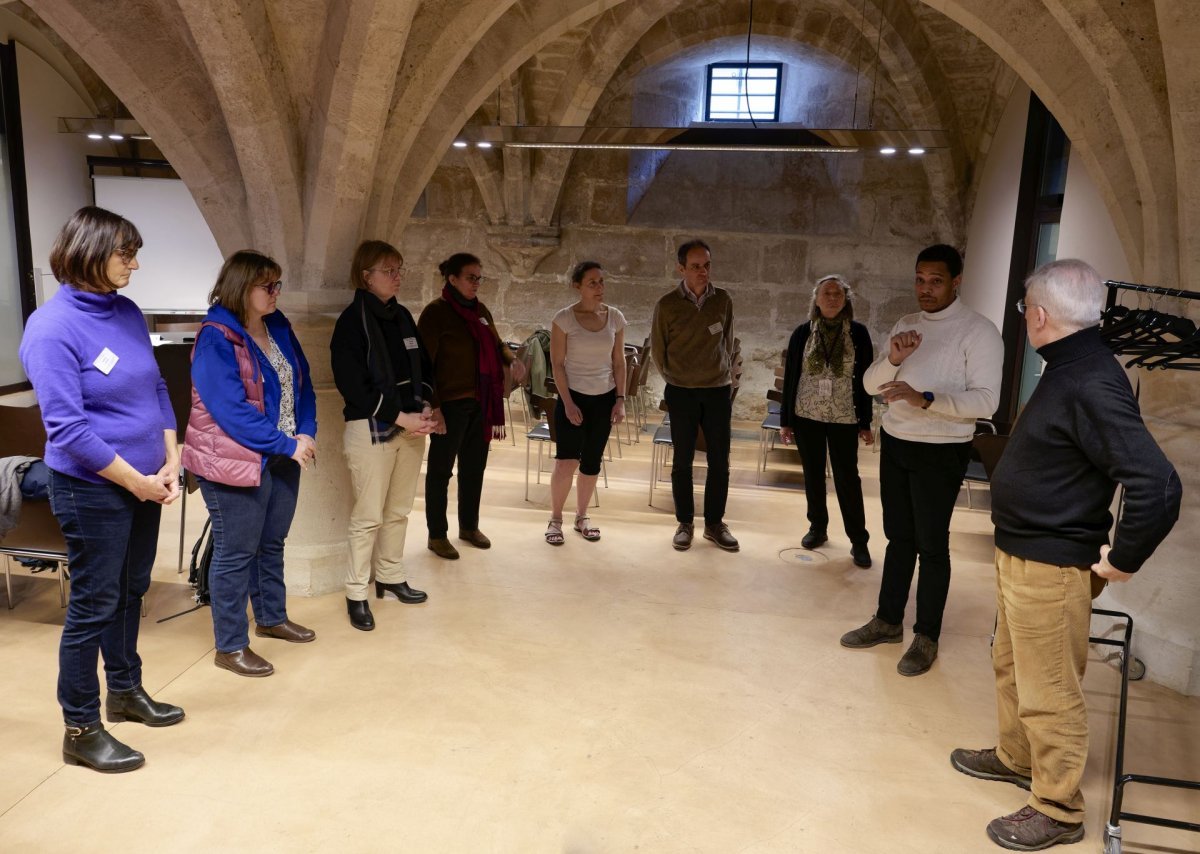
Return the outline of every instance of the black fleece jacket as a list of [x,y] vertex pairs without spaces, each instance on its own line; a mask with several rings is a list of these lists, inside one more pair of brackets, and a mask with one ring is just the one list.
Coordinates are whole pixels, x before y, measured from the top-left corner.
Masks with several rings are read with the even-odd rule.
[[[373,417],[384,423],[394,423],[400,412],[419,412],[433,396],[432,380],[433,368],[412,315],[403,305],[392,300],[390,310],[375,296],[360,288],[351,304],[338,317],[330,345],[332,366],[335,383],[345,402],[343,413],[346,422]],[[414,385],[409,350],[416,348],[419,353],[421,376]],[[386,346],[373,351],[369,326],[376,323]],[[385,387],[381,376],[392,376],[391,387]]]
[[990,481],[996,546],[1015,557],[1061,566],[1090,566],[1099,559],[1100,546],[1106,544],[1113,519],[1109,510],[1117,483],[1125,486],[1124,507],[1108,559],[1115,568],[1130,573],[1136,572],[1168,534],[1179,515],[1182,490],[1177,473],[1146,428],[1126,375],[1102,340],[1097,327],[1087,328],[1038,349],[1048,365],[1020,417]]

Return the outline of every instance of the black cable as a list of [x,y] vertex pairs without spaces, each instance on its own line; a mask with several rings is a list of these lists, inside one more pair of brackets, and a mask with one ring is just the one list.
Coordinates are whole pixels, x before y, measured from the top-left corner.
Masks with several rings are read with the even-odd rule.
[[868,110],[868,116],[867,129],[873,129],[873,110],[877,88],[878,71],[881,60],[881,55],[880,51],[881,45],[882,33],[885,17],[885,3],[880,3],[880,14],[879,27],[877,35],[876,58],[872,84],[871,100]]
[[[853,102],[851,127],[857,129],[857,105],[861,81],[861,70],[859,62],[856,57],[856,84]],[[860,27],[860,32],[865,36],[866,6],[866,0],[863,0]]]

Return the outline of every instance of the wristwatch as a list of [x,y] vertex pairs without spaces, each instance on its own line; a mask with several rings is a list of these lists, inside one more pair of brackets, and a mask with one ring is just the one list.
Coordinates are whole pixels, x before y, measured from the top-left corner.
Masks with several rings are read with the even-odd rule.
[[928,409],[932,403],[936,399],[933,393],[929,391],[924,391],[922,395],[925,401],[921,409]]

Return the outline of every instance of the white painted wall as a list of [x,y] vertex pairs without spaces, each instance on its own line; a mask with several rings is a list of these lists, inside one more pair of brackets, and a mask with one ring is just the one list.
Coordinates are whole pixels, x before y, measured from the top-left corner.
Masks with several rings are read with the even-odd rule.
[[1002,329],[1010,268],[1018,194],[1028,113],[1030,90],[1025,84],[1018,82],[1003,113],[986,158],[968,232],[961,297],[967,305],[990,319],[998,329]]
[[[89,140],[82,134],[60,134],[56,123],[59,117],[91,116],[94,112],[63,77],[36,53],[17,43],[18,72],[29,201],[30,229],[33,263],[46,276],[50,277],[49,252],[58,231],[76,209],[92,203],[92,193],[86,161],[88,154],[110,156],[114,153],[111,144]],[[52,286],[44,296],[53,294]]]
[[1063,210],[1061,216],[1057,259],[1078,258],[1092,265],[1104,279],[1131,281],[1130,267],[1112,221],[1098,190],[1081,157],[1072,152],[1069,160]]

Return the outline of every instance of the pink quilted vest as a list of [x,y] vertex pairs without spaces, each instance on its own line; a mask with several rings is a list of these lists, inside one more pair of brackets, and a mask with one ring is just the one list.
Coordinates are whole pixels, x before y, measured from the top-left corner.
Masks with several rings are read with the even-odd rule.
[[[214,482],[236,487],[253,487],[261,484],[262,455],[237,443],[220,428],[207,409],[193,385],[186,440],[181,455],[181,464],[187,471]],[[227,340],[233,344],[241,380],[248,400],[260,413],[264,412],[264,391],[262,374],[255,358],[249,351],[242,336],[222,324],[206,321],[200,328],[212,327],[221,331]],[[195,344],[191,355],[194,360]]]

